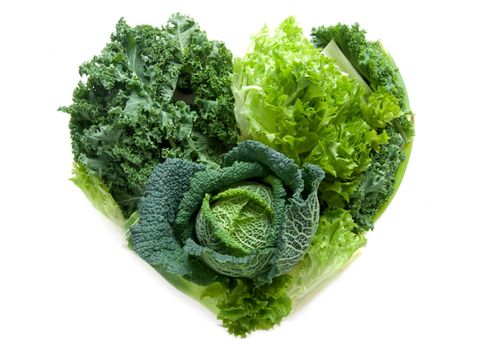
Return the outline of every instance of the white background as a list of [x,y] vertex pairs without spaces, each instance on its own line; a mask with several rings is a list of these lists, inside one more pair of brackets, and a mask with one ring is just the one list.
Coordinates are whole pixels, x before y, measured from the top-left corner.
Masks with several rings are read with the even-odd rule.
[[[307,347],[330,349],[486,349],[487,303],[487,241],[486,140],[487,96],[485,11],[480,8],[481,1],[396,2],[323,0],[283,2],[247,1],[138,1],[106,3],[99,1],[26,1],[4,2],[0,5],[0,216],[0,349],[144,349],[185,348],[240,349],[244,348],[303,349]],[[269,332],[257,332],[243,340],[229,336],[208,311],[174,289],[125,246],[121,233],[89,204],[81,192],[70,181],[71,160],[67,115],[56,111],[58,106],[70,104],[72,90],[79,79],[76,68],[103,48],[121,15],[131,24],[162,25],[175,10],[192,15],[213,39],[223,40],[236,55],[244,54],[251,36],[265,23],[274,26],[289,15],[295,15],[307,34],[313,25],[360,22],[373,39],[381,38],[402,71],[416,116],[417,134],[410,163],[404,182],[391,206],[368,237],[368,246],[345,272],[300,311]]]

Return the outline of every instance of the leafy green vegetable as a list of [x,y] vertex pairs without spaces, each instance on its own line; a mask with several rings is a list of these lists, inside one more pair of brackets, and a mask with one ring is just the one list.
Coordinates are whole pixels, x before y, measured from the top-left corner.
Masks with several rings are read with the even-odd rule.
[[287,273],[304,255],[318,224],[319,208],[317,197],[318,186],[325,173],[316,166],[306,165],[301,169],[290,159],[258,142],[247,141],[238,145],[225,156],[222,169],[203,169],[201,165],[180,159],[171,159],[156,167],[148,181],[145,194],[139,206],[140,220],[131,230],[131,242],[135,251],[150,264],[171,273],[203,285],[220,280],[222,276],[252,278],[257,285],[270,282],[274,277]]
[[398,99],[403,110],[410,112],[408,95],[402,78],[397,67],[392,58],[385,50],[379,41],[372,42],[366,39],[366,32],[360,28],[358,24],[350,26],[339,24],[332,26],[321,26],[313,29],[311,34],[313,44],[319,48],[325,48],[333,39],[340,49],[345,55],[349,61],[374,91],[381,87],[391,93]]
[[125,220],[118,204],[115,202],[108,189],[101,179],[97,176],[93,174],[89,174],[87,169],[81,164],[73,163],[73,176],[70,180],[78,187],[80,188],[96,209],[112,221],[119,226],[123,226]]
[[403,148],[404,141],[399,134],[389,125],[388,132],[391,137],[390,142],[382,147],[380,152],[375,156],[373,161],[356,192],[352,195],[350,207],[350,211],[354,219],[358,226],[357,230],[362,232],[373,228],[373,224],[380,209],[392,195],[395,189],[396,179],[396,175],[400,165],[406,158]]
[[274,278],[271,283],[258,286],[251,280],[238,278],[211,284],[197,294],[193,292],[194,287],[187,286],[181,290],[202,303],[209,305],[231,334],[244,336],[255,330],[271,328],[276,325],[293,310],[297,308],[322,286],[328,282],[347,265],[361,247],[365,246],[366,240],[363,234],[355,234],[356,226],[349,212],[343,209],[325,210],[320,219],[318,227],[310,246],[302,260],[287,274]]
[[402,177],[398,170],[406,159],[405,147],[410,148],[414,131],[408,96],[402,77],[394,61],[379,41],[373,42],[366,39],[365,32],[357,24],[350,26],[342,24],[328,27],[323,26],[312,29],[312,43],[319,48],[325,48],[330,45],[336,45],[346,56],[349,61],[373,90],[372,94],[368,97],[368,105],[364,109],[364,119],[373,129],[386,129],[390,139],[373,158],[367,173],[360,176],[360,183],[351,197],[349,207],[355,221],[358,225],[356,230],[360,232],[372,229],[374,222],[389,202]]
[[357,250],[366,245],[366,238],[361,234],[356,234],[356,225],[352,217],[349,212],[343,209],[335,209],[331,210],[326,210],[320,218],[319,226],[308,251],[303,259],[291,273],[292,277],[292,283],[288,293],[296,305],[300,302],[322,284],[327,282],[346,266]]
[[[299,164],[307,163],[318,164],[328,175],[320,186],[320,201],[322,213],[316,233],[307,252],[288,274],[291,280],[278,291],[288,296],[294,308],[346,266],[358,250],[367,243],[362,233],[372,228],[374,222],[390,201],[402,176],[406,157],[405,144],[409,147],[413,133],[409,104],[404,84],[395,64],[380,44],[366,41],[363,31],[343,26],[340,31],[355,33],[346,37],[331,34],[320,42],[314,37],[315,48],[305,39],[292,17],[282,23],[272,35],[266,27],[254,39],[251,52],[235,61],[232,87],[236,102],[235,111],[242,138],[251,138],[262,142],[294,159]],[[325,36],[326,29],[321,26],[318,32]],[[328,33],[337,34],[332,29]]]
[[374,154],[380,151],[380,147],[388,143],[389,137],[382,128],[400,115],[399,101],[393,94],[384,88],[375,89],[369,96],[361,83],[339,70],[333,59],[325,56],[307,40],[293,18],[287,18],[272,35],[266,27],[254,38],[253,50],[235,61],[232,87],[235,97],[235,113],[243,138],[250,138],[262,142],[294,159],[299,164],[308,163],[320,165],[329,176],[322,183],[320,189],[321,204],[335,208],[347,208],[351,195],[356,191],[362,176],[371,164]]
[[[131,227],[130,244],[135,251],[165,277],[169,277],[179,288],[193,297],[217,309],[218,316],[231,333],[242,336],[252,330],[270,328],[291,311],[291,301],[285,293],[291,279],[286,275],[304,256],[318,225],[319,213],[317,189],[325,174],[318,166],[306,165],[301,169],[290,159],[262,144],[254,141],[244,141],[225,155],[221,169],[205,169],[202,165],[180,159],[170,159],[157,166],[149,178],[144,196],[139,203],[140,220]],[[203,290],[193,287],[190,282],[207,287]]]
[[266,330],[271,328],[280,322],[284,317],[288,316],[292,308],[292,302],[287,293],[287,289],[292,279],[287,275],[275,277],[272,283],[256,287],[252,280],[244,279],[236,279],[231,281],[233,285],[223,288],[221,284],[208,289],[203,295],[203,297],[216,297],[220,300],[217,306],[220,310],[217,317],[223,321],[223,326],[227,328],[229,333],[243,337],[249,333],[256,330]]
[[81,65],[79,71],[83,79],[73,92],[73,105],[60,108],[71,115],[70,124],[73,154],[76,162],[101,179],[126,218],[135,211],[147,179],[154,167],[165,159],[175,157],[198,161],[216,166],[221,162],[221,155],[236,144],[236,127],[232,111],[234,102],[230,88],[229,74],[232,70],[232,56],[222,43],[208,40],[205,34],[191,18],[177,14],[170,17],[167,25],[161,28],[144,25],[130,27],[121,18],[111,39],[100,55]]
[[369,86],[362,77],[353,66],[348,59],[343,53],[333,39],[322,49],[321,53],[326,56],[333,59],[335,64],[339,70],[346,74],[351,78],[354,79],[363,86],[367,93],[371,93],[372,91]]
[[325,48],[331,41],[335,42],[356,70],[360,73],[362,78],[367,82],[374,91],[383,89],[396,97],[404,114],[394,122],[395,129],[400,133],[406,143],[410,141],[413,136],[413,130],[412,121],[408,118],[412,113],[410,107],[409,100],[404,82],[399,70],[391,56],[384,48],[380,41],[368,41],[366,38],[366,31],[361,29],[358,24],[349,26],[340,23],[333,26],[321,26],[312,30],[312,41],[315,46],[319,48]]
[[383,87],[379,87],[376,91],[371,93],[368,97],[368,104],[363,107],[363,118],[371,128],[378,129],[384,128],[397,118],[401,117],[401,110],[399,106],[398,101],[395,96],[387,92]]

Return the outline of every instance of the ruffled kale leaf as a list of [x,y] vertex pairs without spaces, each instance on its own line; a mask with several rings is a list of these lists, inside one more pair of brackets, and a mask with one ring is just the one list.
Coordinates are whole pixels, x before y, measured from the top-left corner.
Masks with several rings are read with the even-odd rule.
[[397,179],[396,175],[401,164],[406,158],[403,148],[404,142],[399,133],[389,126],[387,131],[391,138],[388,144],[382,146],[380,152],[375,155],[371,165],[363,177],[357,190],[351,197],[350,206],[350,212],[357,225],[354,231],[363,232],[372,229],[374,222],[379,214],[384,205],[392,196],[396,188]]
[[73,105],[60,108],[71,115],[70,127],[74,160],[86,170],[87,175],[101,179],[126,218],[135,211],[149,175],[156,165],[168,158],[175,157],[201,162],[217,166],[221,161],[221,155],[236,144],[236,128],[232,110],[234,102],[230,87],[229,77],[232,71],[232,56],[223,43],[209,40],[192,18],[178,14],[170,17],[167,25],[160,28],[144,25],[130,27],[122,18],[118,23],[110,41],[100,54],[80,66],[79,72],[83,78],[73,92]]

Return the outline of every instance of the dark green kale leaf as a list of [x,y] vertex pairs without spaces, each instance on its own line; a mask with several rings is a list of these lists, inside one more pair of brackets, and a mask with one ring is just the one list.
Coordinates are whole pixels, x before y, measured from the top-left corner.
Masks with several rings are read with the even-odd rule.
[[87,173],[98,176],[106,185],[110,193],[121,208],[125,218],[131,215],[136,209],[148,176],[156,165],[171,157],[178,157],[213,165],[221,163],[221,155],[236,145],[237,137],[233,108],[234,102],[230,87],[229,77],[232,72],[232,55],[223,43],[209,40],[193,19],[176,13],[169,20],[167,25],[160,28],[144,25],[130,27],[122,18],[118,23],[109,43],[98,56],[80,66],[79,72],[82,78],[73,94],[73,105],[60,108],[71,115],[70,126],[73,154],[76,162],[86,168]]
[[354,230],[356,232],[363,232],[372,229],[377,215],[383,206],[393,194],[395,190],[397,172],[400,165],[406,158],[403,148],[404,142],[400,134],[390,125],[386,130],[390,138],[389,143],[382,146],[380,151],[375,155],[371,164],[357,189],[352,196],[350,202],[350,211],[357,226]]
[[385,50],[379,41],[368,41],[366,38],[366,31],[361,29],[357,23],[351,26],[340,24],[332,26],[322,26],[312,29],[312,43],[319,48],[324,48],[333,39],[353,66],[370,86],[374,90],[381,86],[398,98],[404,111],[409,111],[409,102],[406,89],[398,68],[391,57]]

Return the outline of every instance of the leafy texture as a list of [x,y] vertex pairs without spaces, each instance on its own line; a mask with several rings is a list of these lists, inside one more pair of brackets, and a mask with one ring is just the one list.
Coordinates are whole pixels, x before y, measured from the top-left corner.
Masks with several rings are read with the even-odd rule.
[[305,255],[297,265],[287,274],[274,278],[272,283],[256,286],[250,279],[234,279],[223,283],[219,282],[212,284],[196,297],[199,301],[216,305],[218,318],[223,321],[223,325],[233,334],[243,336],[254,330],[271,328],[277,324],[295,308],[304,303],[307,297],[329,281],[347,265],[359,249],[366,244],[366,238],[361,234],[356,234],[356,225],[349,212],[343,209],[325,210],[319,221],[319,225],[310,246]]
[[357,250],[366,244],[366,238],[361,234],[355,234],[356,226],[352,217],[348,211],[341,209],[335,209],[333,210],[326,210],[321,217],[316,234],[307,253],[301,262],[292,272],[293,283],[289,290],[289,294],[296,303],[300,302],[311,292],[324,283],[328,281],[344,268]]
[[89,174],[87,168],[80,164],[74,163],[73,166],[73,176],[71,180],[74,184],[80,188],[96,209],[120,227],[124,224],[125,220],[119,207],[109,192],[107,187],[99,177],[93,174]]
[[170,157],[177,157],[205,163],[215,166],[221,161],[221,155],[236,143],[236,131],[229,77],[232,70],[232,56],[222,43],[208,40],[205,34],[191,18],[177,14],[170,18],[167,25],[160,28],[144,25],[131,27],[121,18],[111,39],[100,55],[81,65],[79,71],[83,79],[74,90],[72,106],[60,108],[71,115],[70,124],[73,154],[76,162],[102,181],[126,218],[135,211],[148,177],[155,166]]
[[312,30],[312,41],[315,46],[319,48],[324,48],[333,40],[343,52],[353,66],[361,75],[374,91],[384,90],[396,97],[404,114],[394,123],[395,127],[401,135],[406,143],[409,142],[413,135],[413,128],[411,120],[408,117],[412,114],[406,88],[402,77],[397,66],[392,58],[379,41],[368,41],[366,38],[366,31],[360,28],[358,24],[350,26],[340,23],[333,26],[321,26]]
[[360,28],[358,24],[350,26],[343,24],[339,24],[332,26],[322,26],[317,28],[313,28],[311,35],[313,44],[319,48],[325,48],[333,39],[349,61],[374,91],[382,87],[399,99],[401,107],[405,110],[409,112],[409,102],[406,89],[402,78],[397,67],[392,58],[385,50],[379,41],[368,41],[366,38],[366,32]]
[[157,269],[161,269],[171,274],[185,276],[201,283],[208,283],[216,279],[215,275],[197,261],[191,260],[172,231],[178,210],[183,194],[189,187],[190,179],[196,171],[202,170],[202,166],[185,160],[177,159],[168,159],[162,166],[157,166],[147,182],[146,191],[149,195],[142,198],[139,208],[140,219],[131,229],[131,245],[142,258]]
[[380,152],[375,156],[373,161],[363,178],[356,192],[352,195],[350,207],[350,211],[357,225],[356,231],[365,231],[371,229],[379,211],[395,191],[396,179],[396,175],[401,164],[406,158],[403,148],[404,142],[400,135],[392,127],[388,127],[388,133],[391,137],[390,142],[386,145],[382,147]]
[[304,255],[316,230],[319,213],[317,194],[318,186],[324,175],[323,171],[316,166],[306,165],[302,170],[290,159],[258,142],[248,141],[240,144],[226,155],[221,170],[203,170],[199,165],[179,159],[169,160],[155,168],[147,184],[146,193],[139,206],[140,220],[132,229],[132,245],[137,253],[152,265],[201,284],[216,280],[221,276],[253,278],[257,284],[271,281],[276,276],[287,273]]
[[369,95],[361,83],[339,70],[333,59],[325,56],[309,42],[292,18],[287,18],[272,35],[266,27],[254,37],[253,50],[235,62],[232,88],[236,99],[235,113],[243,137],[258,140],[289,156],[299,164],[309,163],[319,165],[328,175],[320,188],[321,205],[336,208],[347,208],[353,193],[357,190],[362,176],[371,164],[375,153],[379,152],[381,146],[388,143],[389,137],[382,127],[400,117],[401,111],[398,99],[386,88],[378,88]]
[[[347,265],[366,241],[363,232],[369,230],[390,201],[404,175],[414,130],[406,89],[395,63],[379,42],[367,41],[363,30],[356,25],[313,28],[311,43],[292,18],[288,18],[272,34],[267,27],[254,37],[251,51],[234,62],[232,75],[231,54],[222,43],[210,41],[191,18],[175,14],[162,29],[144,25],[131,28],[122,19],[103,52],[79,68],[83,79],[74,91],[73,105],[61,109],[71,114],[70,125],[75,162],[72,180],[102,213],[128,230],[129,246],[174,286],[215,312],[230,333],[242,337],[255,330],[272,328]],[[243,141],[237,146],[237,125]]]
[[298,164],[309,163],[319,165],[328,175],[321,184],[319,193],[321,208],[318,229],[306,253],[285,276],[291,278],[287,284],[274,291],[277,295],[286,294],[295,307],[320,286],[329,281],[349,263],[358,250],[367,243],[363,233],[372,228],[374,222],[390,201],[402,176],[413,133],[408,97],[400,74],[392,59],[379,43],[366,41],[364,32],[356,26],[349,27],[342,25],[314,29],[312,45],[304,37],[292,18],[288,18],[272,33],[266,28],[256,35],[250,52],[235,62],[232,87],[236,102],[235,111],[242,138],[251,138],[262,142],[292,158]]
[[256,287],[252,280],[242,279],[235,279],[228,285],[216,284],[209,287],[203,294],[203,298],[217,298],[219,301],[217,305],[219,312],[217,318],[223,321],[223,325],[232,334],[243,337],[249,333],[256,330],[266,330],[272,328],[291,312],[292,306],[292,302],[287,293],[287,289],[292,279],[287,275],[275,277],[272,283]]
[[414,133],[408,96],[402,77],[394,61],[379,41],[367,41],[365,33],[357,24],[350,26],[342,24],[327,27],[323,26],[312,29],[312,43],[319,48],[325,48],[331,41],[335,42],[353,66],[372,89],[373,93],[368,98],[368,104],[364,109],[363,118],[371,127],[378,130],[385,129],[390,139],[373,157],[370,167],[365,174],[361,174],[359,178],[360,183],[352,195],[349,207],[355,221],[358,225],[355,230],[362,232],[373,228],[373,223],[389,202],[398,184],[399,167],[406,158],[405,147],[410,147]]

